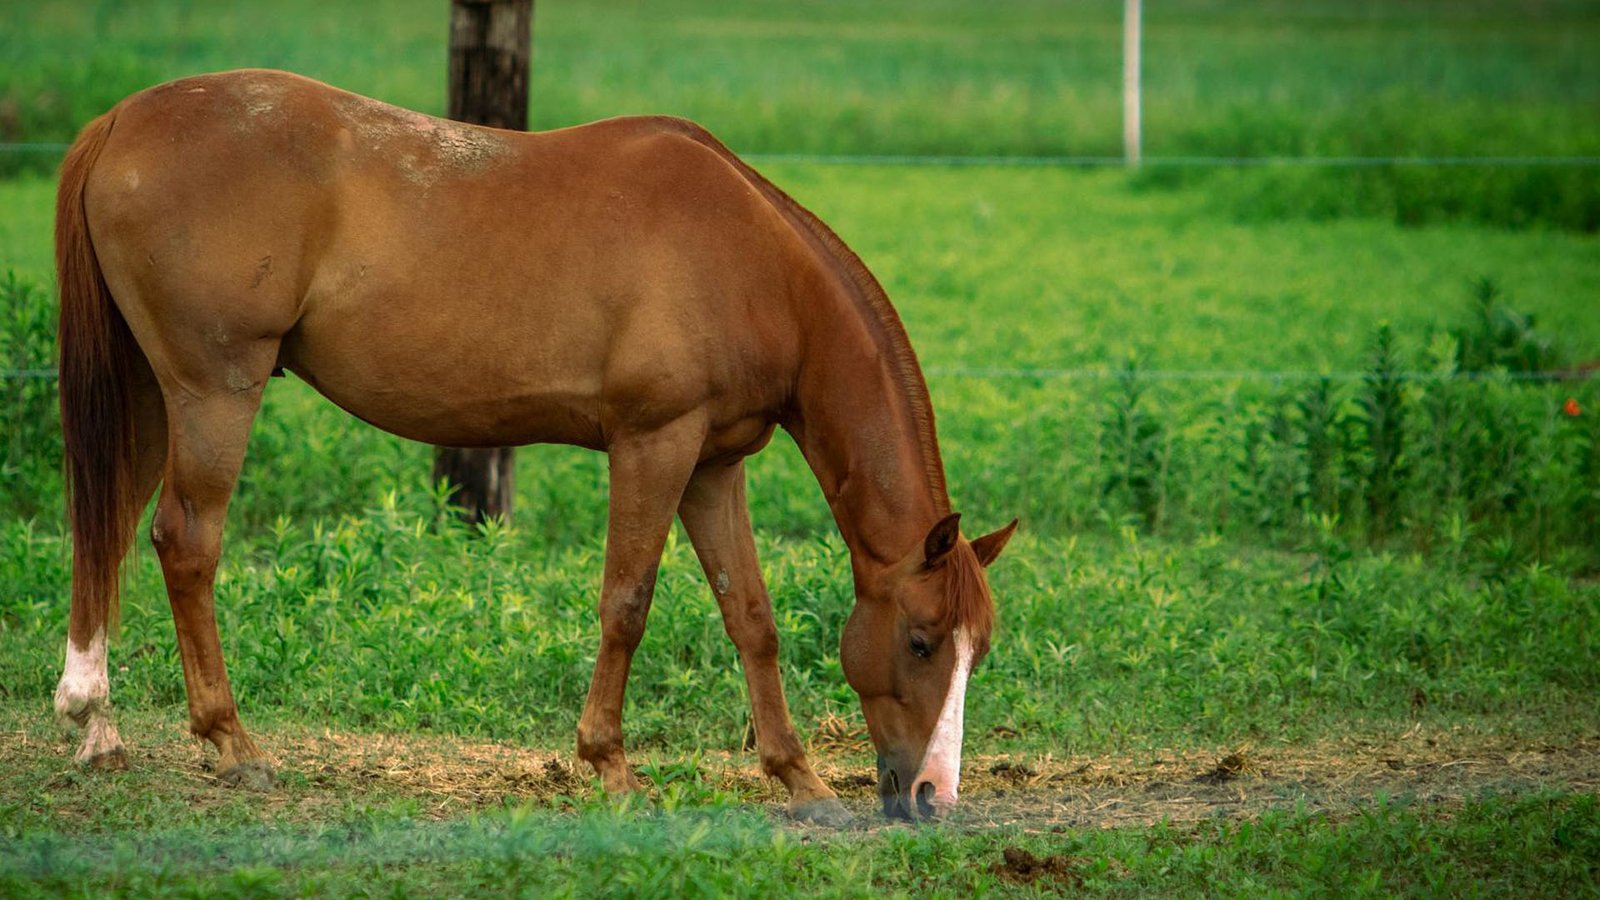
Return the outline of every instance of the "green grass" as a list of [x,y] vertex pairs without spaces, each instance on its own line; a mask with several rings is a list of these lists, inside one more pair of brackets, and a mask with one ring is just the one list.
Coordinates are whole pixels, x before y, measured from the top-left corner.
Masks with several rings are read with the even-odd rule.
[[[630,112],[671,112],[701,119],[741,151],[1057,153],[1118,154],[1120,149],[1120,4],[1012,0],[980,9],[950,0],[895,0],[865,6],[832,0],[745,3],[734,9],[700,0],[607,3],[567,1],[537,7],[533,100],[536,125],[550,127]],[[1589,4],[1414,3],[1401,10],[1375,0],[1360,3],[1206,2],[1187,0],[1146,10],[1146,148],[1153,154],[1462,154],[1593,153],[1600,149],[1600,72],[1591,50],[1600,27]],[[9,101],[3,139],[61,140],[89,115],[148,83],[199,71],[253,65],[289,68],[397,103],[436,112],[444,108],[445,11],[421,0],[389,3],[380,11],[294,0],[224,9],[171,0],[132,6],[81,1],[8,8],[0,92]]]
[[[953,496],[976,531],[1021,514],[1025,530],[993,571],[1001,628],[969,694],[968,752],[1021,759],[1320,741],[1416,728],[1570,747],[1599,734],[1600,398],[1596,383],[1391,380],[1383,366],[1451,373],[1472,326],[1474,287],[1488,277],[1566,364],[1600,358],[1595,170],[1121,171],[788,164],[761,166],[856,247],[890,290],[929,374]],[[0,894],[751,893],[912,894],[1593,895],[1600,828],[1592,795],[1489,793],[1460,802],[1384,797],[1335,814],[1294,808],[1242,820],[1054,833],[938,827],[824,835],[798,832],[694,779],[665,786],[658,808],[615,810],[587,799],[449,815],[386,786],[290,770],[274,799],[230,792],[165,764],[105,778],[77,772],[65,742],[33,747],[0,775]],[[232,511],[218,589],[223,641],[245,722],[272,729],[455,735],[567,751],[593,663],[605,506],[605,457],[558,446],[519,454],[517,526],[473,535],[450,523],[425,485],[429,451],[354,422],[293,379],[271,384]],[[694,116],[744,152],[1110,154],[1118,152],[1118,3],[748,3],[540,3],[533,118],[542,127],[646,110]],[[1147,9],[1147,154],[1600,154],[1599,22],[1591,4],[1188,2]],[[210,5],[158,2],[6,4],[0,12],[0,140],[58,141],[127,92],[178,74],[243,65],[282,66],[425,111],[443,109],[444,13],[437,3]],[[6,459],[0,470],[0,730],[36,736],[58,675],[70,572],[60,510],[59,445],[50,382],[1,381]],[[828,716],[861,723],[837,662],[837,633],[851,601],[848,566],[821,497],[792,444],[782,437],[752,463],[753,518],[781,629],[783,678],[803,734]],[[627,737],[664,780],[700,755],[739,750],[748,724],[742,675],[686,540],[674,531],[628,694]],[[11,160],[0,193],[3,367],[50,366],[52,163]],[[186,717],[173,628],[153,554],[143,548],[130,566],[123,632],[112,648],[112,690],[131,746]],[[1065,857],[1066,882],[1008,880],[996,867],[1005,848]],[[1332,381],[1163,378],[1166,370],[1355,372]],[[1099,377],[974,374],[994,369],[1094,370]],[[1381,322],[1394,341],[1386,364],[1374,350]]]
[[[1419,557],[1250,552],[1216,541],[1166,546],[1130,536],[1119,540],[1023,539],[994,577],[1001,624],[993,652],[975,678],[968,725],[972,752],[1094,753],[1162,746],[1207,746],[1247,740],[1309,740],[1412,721],[1419,691],[1431,722],[1476,721],[1564,739],[1600,728],[1592,700],[1600,684],[1595,635],[1600,633],[1600,585],[1574,583],[1542,567],[1450,566]],[[593,611],[602,558],[600,533],[493,532],[475,540],[453,527],[433,534],[431,519],[391,506],[334,522],[282,526],[266,536],[237,535],[218,576],[218,615],[232,681],[247,714],[317,709],[319,720],[342,728],[440,732],[559,747],[570,745],[592,668],[599,627]],[[635,747],[737,750],[748,720],[742,674],[687,541],[676,531],[664,558],[651,625],[634,663],[626,722]],[[846,554],[836,538],[762,539],[762,556],[778,617],[785,685],[802,724],[833,714],[859,723],[860,711],[839,669],[837,638],[852,601]],[[15,523],[0,534],[0,575],[10,587],[0,617],[8,652],[0,662],[0,698],[44,711],[58,674],[69,553],[61,537]],[[183,699],[173,628],[153,555],[146,551],[132,569],[113,666],[115,702],[135,709],[164,708],[181,721]]]
[[[701,0],[619,3],[563,1],[537,7],[532,104],[534,127],[554,127],[627,113],[674,113],[698,119],[740,152],[1117,156],[1121,154],[1120,4],[1015,0],[978,7],[949,0],[757,2],[730,7]],[[1555,156],[1600,154],[1600,66],[1593,52],[1600,30],[1591,2],[1520,4],[1431,0],[1398,8],[1382,1],[1301,3],[1185,1],[1150,5],[1146,13],[1144,135],[1149,156]],[[437,113],[444,109],[446,16],[436,3],[406,0],[375,8],[289,0],[244,6],[203,7],[186,0],[128,4],[77,2],[8,6],[0,44],[0,141],[61,141],[126,94],[179,75],[248,65],[287,68],[409,107]],[[1148,183],[1207,181],[1239,217],[1258,219],[1376,215],[1411,224],[1452,218],[1591,231],[1600,228],[1600,173],[1589,167],[1244,171],[1156,171]],[[0,166],[48,168],[53,155],[10,155]]]
[[[98,835],[91,841],[61,832],[32,832],[0,849],[0,890],[18,897],[106,891],[129,896],[195,894],[207,896],[515,894],[519,896],[713,896],[792,893],[856,896],[967,896],[1060,893],[1119,896],[1158,894],[1357,896],[1593,896],[1600,843],[1600,808],[1589,794],[1549,794],[1481,797],[1454,808],[1381,798],[1350,816],[1331,817],[1303,810],[1271,813],[1253,821],[1040,835],[1014,828],[974,833],[945,828],[889,829],[866,835],[798,836],[757,813],[727,807],[651,814],[592,806],[575,815],[514,807],[444,823],[421,821],[404,805],[351,807],[320,825],[267,828],[172,822]],[[1060,857],[1048,876],[1011,874],[1029,858]]]

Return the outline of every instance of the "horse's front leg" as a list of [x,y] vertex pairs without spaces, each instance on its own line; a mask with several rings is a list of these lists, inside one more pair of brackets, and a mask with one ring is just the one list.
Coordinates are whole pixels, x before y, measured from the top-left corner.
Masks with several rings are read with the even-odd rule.
[[797,819],[838,826],[849,820],[849,814],[811,768],[792,723],[778,669],[778,638],[771,601],[761,576],[747,505],[743,462],[733,464],[711,463],[696,470],[678,510],[721,609],[725,628],[741,657],[749,692],[758,749],[764,771],[784,784],[790,794],[789,813]]
[[648,434],[619,436],[608,447],[610,475],[609,519],[603,582],[600,599],[601,641],[586,705],[578,726],[577,754],[594,766],[607,792],[622,793],[639,788],[623,751],[621,715],[630,662],[644,632],[662,549],[676,509],[705,437],[704,418],[691,414]]

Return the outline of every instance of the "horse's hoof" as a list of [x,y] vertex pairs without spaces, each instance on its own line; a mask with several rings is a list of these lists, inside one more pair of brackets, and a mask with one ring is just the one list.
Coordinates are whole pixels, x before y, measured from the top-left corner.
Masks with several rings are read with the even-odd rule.
[[789,812],[791,817],[798,822],[832,828],[843,828],[853,824],[854,816],[835,798],[831,797],[791,806]]
[[236,764],[222,772],[218,777],[223,784],[258,791],[271,791],[275,786],[276,780],[272,767],[268,763],[258,760],[250,760]]
[[95,753],[81,760],[84,767],[92,770],[103,771],[128,771],[129,765],[125,750],[121,745],[110,749]]

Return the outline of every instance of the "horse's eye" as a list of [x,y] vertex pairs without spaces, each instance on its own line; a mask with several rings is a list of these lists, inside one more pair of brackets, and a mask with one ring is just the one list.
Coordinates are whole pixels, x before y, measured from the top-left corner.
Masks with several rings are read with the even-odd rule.
[[910,640],[910,649],[913,654],[919,658],[926,659],[932,655],[932,649],[924,637],[917,635],[913,635]]

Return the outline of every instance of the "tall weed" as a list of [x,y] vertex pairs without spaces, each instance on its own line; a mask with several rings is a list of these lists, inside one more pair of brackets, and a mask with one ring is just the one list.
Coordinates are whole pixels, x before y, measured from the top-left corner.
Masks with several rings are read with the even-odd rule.
[[0,278],[0,371],[0,465],[0,507],[21,517],[31,517],[56,504],[61,488],[62,445],[55,379],[49,376],[55,369],[55,307],[44,290],[9,271]]
[[1386,322],[1377,329],[1374,347],[1374,361],[1363,381],[1363,388],[1356,398],[1366,436],[1367,472],[1365,497],[1370,532],[1377,541],[1385,538],[1393,527],[1401,490],[1406,436],[1406,410],[1402,378],[1403,365],[1399,357],[1391,327]]
[[1130,361],[1119,374],[1105,403],[1101,435],[1102,496],[1106,509],[1115,517],[1130,516],[1148,528],[1157,529],[1162,525],[1166,502],[1165,484],[1171,459],[1171,437],[1144,401],[1147,385],[1139,376],[1137,365]]

